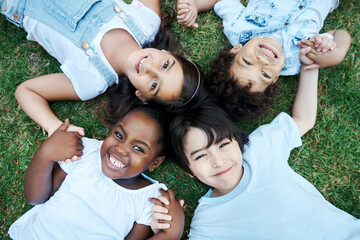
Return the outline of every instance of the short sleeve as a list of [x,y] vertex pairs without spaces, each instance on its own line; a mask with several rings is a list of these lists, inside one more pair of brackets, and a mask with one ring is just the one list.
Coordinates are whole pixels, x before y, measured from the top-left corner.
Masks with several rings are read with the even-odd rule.
[[223,25],[225,28],[233,22],[235,18],[241,14],[241,12],[246,8],[241,4],[240,0],[222,0],[214,5],[214,10],[219,17],[223,19]]
[[[291,116],[286,113],[280,113],[270,124],[262,125],[252,133],[249,136],[249,145],[245,147],[244,158],[246,157],[249,159],[282,159],[283,161],[287,161],[291,151],[293,149],[302,145],[299,129],[294,121]],[[258,156],[255,158],[254,156]]]
[[77,56],[82,59],[75,59],[74,61],[75,56],[71,59],[66,59],[64,63],[60,66],[62,70],[72,83],[77,94],[80,99],[84,101],[87,100],[92,99],[103,93],[107,90],[107,85],[103,77],[91,63],[88,59],[83,59],[84,57],[87,58],[87,55]]
[[152,187],[150,192],[146,192],[142,198],[144,202],[143,206],[144,206],[137,220],[136,219],[136,223],[149,226],[151,222],[152,216],[152,209],[153,203],[147,200],[152,197],[156,197],[155,198],[161,195],[159,191],[157,191],[161,188],[165,190],[167,190],[166,186],[163,184],[159,183],[155,183]]

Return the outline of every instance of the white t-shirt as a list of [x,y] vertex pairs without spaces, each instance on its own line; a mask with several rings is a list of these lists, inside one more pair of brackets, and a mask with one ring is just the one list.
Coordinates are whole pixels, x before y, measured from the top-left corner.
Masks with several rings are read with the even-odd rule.
[[59,189],[49,200],[42,204],[35,206],[27,212],[14,223],[10,226],[9,235],[14,239],[40,239],[44,240],[63,239],[82,239],[87,240],[94,239],[123,239],[133,227],[134,221],[139,224],[150,225],[152,213],[151,210],[152,203],[148,201],[148,197],[156,197],[160,195],[158,190],[160,187],[166,189],[165,185],[159,183],[147,177],[153,184],[137,190],[131,190],[121,187],[102,173],[101,166],[100,149],[102,142],[94,139],[83,138],[84,149],[82,159],[77,162],[69,163],[61,162],[61,167],[68,174]]
[[243,158],[244,174],[237,187],[228,194],[218,197],[210,197],[212,190],[199,200],[199,204],[195,211],[190,230],[189,239],[216,240],[220,239],[233,240],[243,239],[260,240],[266,239],[287,240],[325,239],[340,240],[360,239],[360,221],[349,214],[337,208],[327,201],[313,185],[293,170],[288,164],[289,153],[292,149],[301,145],[301,140],[298,127],[291,117],[285,113],[281,113],[269,124],[262,126],[249,135],[250,145],[245,147]]
[[[61,65],[60,67],[65,74],[70,79],[79,98],[84,101],[94,98],[107,90],[108,85],[103,76],[97,70],[83,50],[79,48],[69,40],[51,28],[44,24],[25,15],[23,22],[23,27],[28,34],[26,39],[38,42],[47,52],[58,60]],[[135,19],[140,27],[149,38],[151,42],[157,33],[161,22],[160,17],[153,11],[138,1],[134,0],[128,7],[126,13],[131,15]],[[125,30],[134,37],[132,33],[120,17],[115,16],[101,27],[94,40],[90,45],[89,54],[96,52],[110,71],[116,74],[114,70],[103,54],[100,44],[102,38],[106,32],[116,28],[121,28]],[[120,0],[115,1],[120,3]],[[115,82],[118,83],[118,78]]]

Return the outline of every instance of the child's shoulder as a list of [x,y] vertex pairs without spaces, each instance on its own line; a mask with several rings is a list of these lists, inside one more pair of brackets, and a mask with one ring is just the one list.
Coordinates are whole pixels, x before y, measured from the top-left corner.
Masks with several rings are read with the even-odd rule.
[[269,144],[273,146],[277,145],[277,146],[281,145],[285,146],[290,145],[293,147],[301,146],[301,139],[299,129],[298,127],[290,115],[284,112],[281,112],[268,124],[263,125],[259,127],[249,135],[250,147],[258,146],[261,147],[268,146]]

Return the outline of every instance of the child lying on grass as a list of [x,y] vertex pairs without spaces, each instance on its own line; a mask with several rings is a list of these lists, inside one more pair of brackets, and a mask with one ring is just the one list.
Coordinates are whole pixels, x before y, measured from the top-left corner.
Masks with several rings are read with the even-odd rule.
[[[13,223],[9,230],[10,237],[14,239],[146,239],[178,239],[164,232],[160,232],[154,236],[149,226],[151,219],[151,204],[147,198],[159,196],[158,189],[166,187],[141,173],[148,169],[152,171],[156,168],[165,160],[168,131],[168,118],[164,111],[141,103],[130,110],[116,118],[112,130],[104,141],[99,141],[95,139],[82,138],[78,132],[68,132],[69,124],[68,119],[39,147],[30,163],[26,172],[24,188],[26,200],[31,204],[38,204]],[[78,157],[70,162],[63,162],[74,155]]]
[[[177,116],[173,121],[170,128],[173,149],[178,162],[188,173],[211,188],[200,200],[193,217],[190,228],[189,239],[228,239],[331,239],[335,240],[346,239],[359,239],[360,233],[360,221],[349,214],[337,208],[327,201],[313,185],[297,173],[289,166],[288,161],[291,150],[301,145],[301,137],[313,127],[316,118],[317,104],[317,91],[318,69],[305,70],[306,65],[301,68],[300,80],[293,107],[292,116],[282,112],[269,124],[261,126],[248,136],[237,128],[224,111],[218,107],[210,104],[199,106],[184,114]],[[151,201],[157,205],[153,207],[153,217],[152,228],[156,231],[170,231],[178,226],[170,222],[171,226],[165,221],[170,217],[166,214],[168,206],[172,206],[175,201],[167,202],[167,193],[163,191],[163,196]],[[308,50],[304,48],[301,53],[303,63],[311,63],[305,56]],[[171,215],[174,222],[177,216]]]
[[351,40],[349,34],[343,30],[333,30],[322,34],[318,34],[323,26],[326,16],[338,6],[339,0],[308,0],[302,1],[296,0],[284,1],[250,0],[245,8],[238,0],[178,0],[178,22],[184,26],[197,27],[195,22],[198,11],[205,11],[213,8],[219,17],[223,19],[224,32],[233,48],[222,50],[214,61],[210,71],[207,75],[205,85],[210,93],[216,97],[219,105],[225,109],[233,120],[250,119],[262,114],[276,99],[278,91],[277,81],[280,75],[294,75],[300,73],[301,63],[299,57],[300,47],[312,46],[312,50],[307,55],[314,63],[307,66],[308,69],[332,66],[340,63],[348,52]]

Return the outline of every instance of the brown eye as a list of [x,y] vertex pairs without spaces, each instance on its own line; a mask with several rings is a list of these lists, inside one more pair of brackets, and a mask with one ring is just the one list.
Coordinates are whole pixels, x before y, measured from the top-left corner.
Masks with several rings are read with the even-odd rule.
[[154,79],[154,80],[151,86],[151,90],[157,89],[156,88],[158,84],[157,79]]
[[163,64],[162,69],[166,69],[168,67],[169,63],[169,61],[167,61]]

